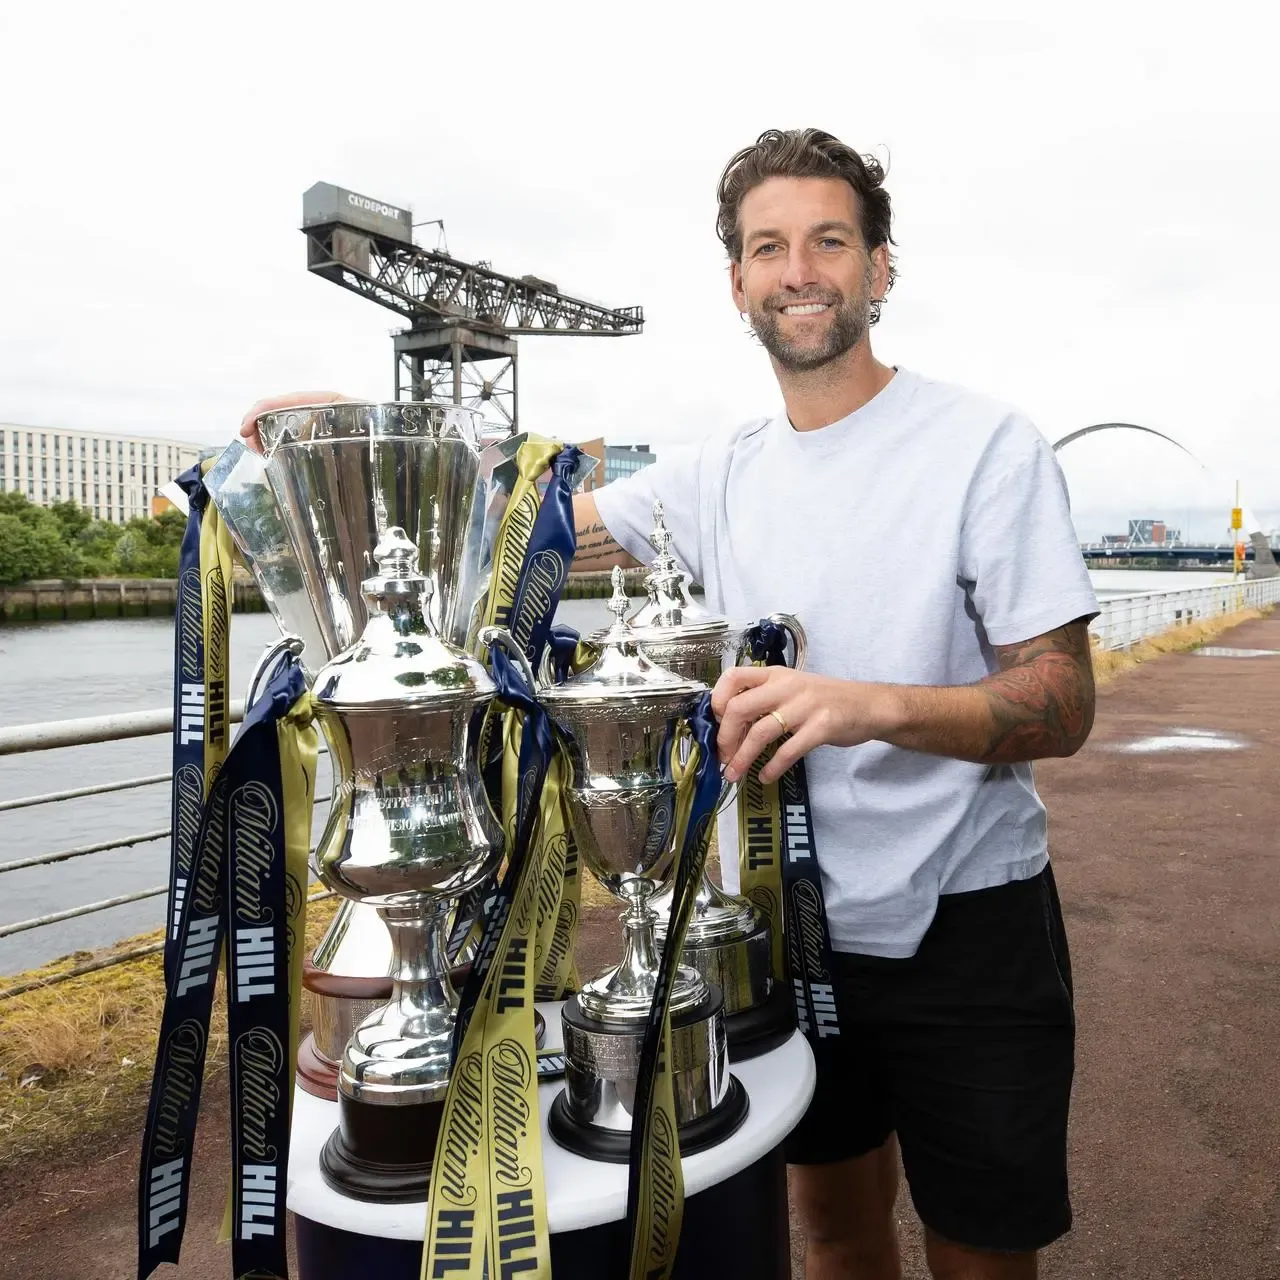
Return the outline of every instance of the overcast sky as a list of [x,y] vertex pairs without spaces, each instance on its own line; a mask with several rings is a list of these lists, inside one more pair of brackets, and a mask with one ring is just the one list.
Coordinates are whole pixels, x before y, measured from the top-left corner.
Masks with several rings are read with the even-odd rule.
[[983,390],[1025,408],[1051,440],[1096,420],[1132,420],[1172,434],[1208,464],[1209,473],[1155,441],[1112,433],[1071,446],[1062,456],[1082,537],[1122,526],[1126,515],[1163,516],[1207,537],[1224,535],[1236,477],[1267,528],[1280,525],[1280,381],[1276,374],[1280,111],[1274,80],[1275,21],[1261,4],[1198,6],[1178,17],[1170,4],[972,5],[792,5],[411,3],[8,5],[0,9],[0,421],[171,434],[212,443],[230,437],[249,402],[272,391],[326,386],[378,399],[392,396],[392,313],[306,273],[301,193],[321,179],[445,220],[450,251],[615,306],[644,305],[642,337],[521,339],[521,425],[548,433],[668,446],[775,408],[779,399],[765,355],[749,340],[728,296],[724,253],[714,235],[714,185],[725,159],[766,127],[816,125],[888,160],[901,276],[872,338],[879,358]]

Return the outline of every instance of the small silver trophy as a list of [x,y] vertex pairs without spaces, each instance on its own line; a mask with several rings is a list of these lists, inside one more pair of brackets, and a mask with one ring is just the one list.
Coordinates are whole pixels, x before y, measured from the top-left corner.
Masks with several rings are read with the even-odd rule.
[[[592,1158],[626,1161],[645,1024],[653,1002],[659,961],[650,898],[674,862],[676,787],[668,760],[680,721],[689,715],[707,686],[661,667],[637,644],[624,618],[629,606],[620,569],[614,569],[611,608],[616,620],[599,642],[599,655],[593,665],[559,685],[542,685],[538,697],[557,726],[572,763],[572,780],[566,791],[572,827],[584,862],[610,892],[628,904],[622,919],[625,942],[621,963],[584,986],[562,1009],[566,1085],[549,1114],[550,1135],[567,1148]],[[727,1071],[721,992],[690,967],[680,966],[670,1002],[672,1079],[682,1152],[688,1155],[727,1136],[745,1116],[746,1096]]]
[[[794,1002],[785,985],[770,982],[772,936],[763,915],[746,898],[724,892],[704,871],[680,957],[722,990],[730,1061],[739,1061],[775,1047],[794,1028]],[[657,555],[645,580],[648,601],[628,620],[632,635],[651,659],[681,675],[713,687],[724,670],[745,660],[748,626],[731,624],[691,598],[688,575],[670,552],[671,535],[665,526],[662,502],[653,507],[654,527],[649,539]],[[783,628],[791,638],[797,668],[804,666],[806,633],[795,617],[774,613],[769,619]],[[673,891],[669,886],[650,903],[657,916],[656,935],[660,944],[665,938]],[[590,637],[593,644],[602,644],[603,632]]]

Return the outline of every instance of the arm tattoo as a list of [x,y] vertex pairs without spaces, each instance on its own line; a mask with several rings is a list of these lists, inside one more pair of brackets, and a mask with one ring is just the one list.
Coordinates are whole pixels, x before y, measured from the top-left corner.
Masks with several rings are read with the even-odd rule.
[[994,646],[1001,670],[980,681],[977,687],[986,695],[992,721],[985,759],[992,763],[1006,763],[1046,757],[1070,755],[1084,743],[1092,726],[1094,711],[1094,686],[1087,622],[1076,621],[1019,644]]
[[636,563],[621,547],[609,533],[604,524],[597,521],[577,529],[577,547],[573,566],[575,571],[590,572],[602,567],[608,567],[616,562],[628,565]]

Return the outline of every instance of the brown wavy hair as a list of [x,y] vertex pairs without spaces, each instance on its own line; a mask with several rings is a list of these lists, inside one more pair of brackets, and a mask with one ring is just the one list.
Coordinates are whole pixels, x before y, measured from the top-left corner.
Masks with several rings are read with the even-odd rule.
[[[753,145],[743,148],[732,157],[721,174],[717,191],[718,202],[717,233],[732,261],[741,261],[743,243],[738,218],[741,202],[747,193],[771,177],[817,177],[842,179],[850,184],[857,196],[860,229],[868,252],[882,245],[894,245],[891,233],[891,199],[884,185],[886,170],[874,156],[862,155],[832,135],[821,130],[810,128],[791,130],[765,130]],[[897,275],[895,258],[890,253],[887,290],[892,288]],[[881,300],[871,302],[871,324],[879,320]]]

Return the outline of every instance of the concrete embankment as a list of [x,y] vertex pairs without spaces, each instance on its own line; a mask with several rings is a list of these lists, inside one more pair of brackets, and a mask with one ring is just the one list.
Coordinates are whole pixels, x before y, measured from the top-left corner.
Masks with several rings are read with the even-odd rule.
[[[1037,765],[1037,783],[1049,809],[1051,850],[1070,931],[1080,1041],[1070,1143],[1076,1229],[1045,1255],[1040,1274],[1048,1280],[1273,1280],[1280,1275],[1280,1162],[1276,1155],[1280,1120],[1280,1004],[1274,996],[1280,981],[1280,877],[1275,876],[1276,776],[1280,776],[1280,651],[1254,657],[1166,653],[1102,689],[1093,738],[1075,758]],[[0,1203],[6,1206],[0,1280],[122,1280],[133,1275],[137,1124],[53,1154],[33,1135],[0,1166]],[[224,1077],[209,1083],[195,1167],[191,1215],[179,1278],[227,1274],[227,1252],[213,1242],[225,1195],[228,1144]],[[601,907],[586,909],[581,952],[583,972],[596,972],[617,949],[617,910]],[[1280,613],[1235,627],[1213,641],[1221,648],[1279,651]],[[919,1230],[905,1188],[899,1206],[909,1280],[925,1280]]]
[[[172,615],[176,607],[177,579],[106,579],[60,580],[36,580],[18,586],[0,587],[0,623],[93,618],[139,617]],[[609,573],[571,573],[565,586],[564,599],[606,598],[612,593]],[[266,607],[253,581],[237,577],[233,585],[233,609],[238,612],[262,612]],[[643,570],[628,570],[625,581],[629,595],[643,596]]]

